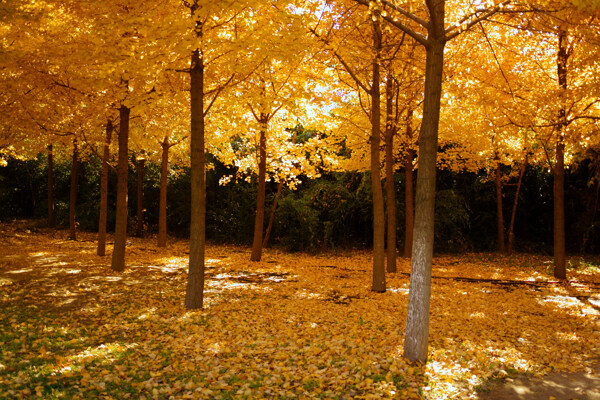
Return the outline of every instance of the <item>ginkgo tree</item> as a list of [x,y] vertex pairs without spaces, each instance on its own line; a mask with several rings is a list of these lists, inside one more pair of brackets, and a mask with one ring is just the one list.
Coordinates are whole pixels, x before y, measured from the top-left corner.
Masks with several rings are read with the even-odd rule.
[[191,122],[190,141],[191,173],[191,201],[190,254],[188,280],[186,292],[185,304],[188,309],[203,308],[205,238],[206,202],[205,165],[206,164],[205,143],[206,122],[212,107],[225,89],[241,79],[239,75],[246,76],[238,61],[239,53],[244,46],[244,32],[251,28],[246,25],[245,13],[253,13],[245,1],[232,1],[230,5],[204,0],[195,0],[185,4],[189,12],[188,30],[185,34],[185,45],[190,55],[190,62],[184,70],[190,74],[190,106]]
[[[341,101],[342,110],[339,115],[347,129],[354,144],[346,143],[353,147],[359,147],[368,142],[370,149],[368,155],[370,165],[373,212],[373,247],[372,290],[376,292],[386,292],[385,275],[385,212],[381,176],[380,148],[382,115],[381,110],[381,76],[383,49],[383,33],[380,13],[371,14],[362,12],[353,2],[339,2],[335,8],[321,10],[321,16],[308,28],[314,36],[326,45],[335,63],[339,65],[338,72],[338,80],[342,86],[347,85],[353,93],[349,98],[341,93],[337,94]],[[364,114],[351,109],[348,105],[354,104],[364,110]],[[395,251],[395,242],[389,251]],[[368,131],[368,140],[363,136]],[[337,29],[337,27],[347,27],[348,29]],[[395,256],[391,261],[395,266]],[[353,161],[361,158],[354,156]]]
[[[511,1],[492,3],[490,7],[482,6],[477,2],[466,7],[453,7],[446,16],[446,0],[431,0],[413,7],[410,3],[405,6],[394,1],[383,0],[379,1],[353,0],[368,7],[374,15],[380,14],[384,20],[411,36],[414,40],[425,47],[426,53],[425,82],[423,109],[423,119],[419,140],[419,164],[417,182],[414,236],[412,254],[411,280],[404,349],[405,356],[411,360],[425,361],[427,357],[429,322],[429,305],[431,293],[431,267],[433,250],[435,190],[436,159],[438,147],[438,134],[444,63],[444,50],[447,42],[458,36],[466,30],[496,14]],[[417,24],[418,28],[414,29],[411,24]]]
[[[231,91],[223,102],[229,109],[233,117],[239,123],[229,122],[229,129],[220,129],[227,138],[221,147],[220,156],[226,164],[236,163],[240,172],[245,172],[253,165],[258,176],[258,187],[251,261],[260,261],[263,243],[263,239],[267,170],[277,173],[279,182],[291,181],[302,172],[305,176],[312,176],[309,169],[301,166],[303,158],[301,150],[295,154],[291,150],[301,148],[293,145],[288,129],[300,122],[303,114],[302,106],[312,98],[310,79],[314,65],[310,57],[315,50],[299,15],[292,15],[286,11],[286,2],[265,5],[255,11],[253,18],[257,18],[256,24],[263,28],[254,30],[252,42],[257,44],[255,53],[246,61],[253,69],[251,74]],[[256,150],[237,155],[230,145],[236,142],[238,146],[244,141],[251,142]],[[249,124],[240,124],[239,121],[247,121]],[[297,166],[290,158],[298,160]]]
[[161,169],[160,180],[159,219],[158,224],[158,246],[164,248],[167,244],[167,185],[170,172],[170,165],[175,164],[179,166],[185,166],[189,165],[188,147],[189,127],[187,123],[187,115],[189,99],[189,91],[184,90],[188,83],[185,75],[177,72],[171,73],[167,72],[163,76],[157,87],[158,96],[154,102],[149,106],[148,113],[142,115],[145,135],[145,141],[138,147],[144,150],[149,159],[160,164]]
[[[595,67],[594,57],[597,52],[591,44],[597,40],[597,18],[564,2],[540,1],[536,13],[509,15],[501,26],[490,26],[487,30],[481,27],[485,44],[492,53],[499,75],[483,77],[481,66],[473,68],[474,73],[479,74],[482,88],[478,88],[479,93],[487,93],[484,98],[469,99],[484,107],[488,103],[492,108],[486,115],[490,126],[507,131],[512,130],[512,142],[525,142],[513,149],[523,154],[519,157],[523,167],[527,158],[532,162],[545,164],[553,171],[554,181],[553,195],[554,201],[554,275],[560,279],[566,279],[565,244],[564,186],[565,165],[574,161],[574,154],[579,153],[589,145],[598,118],[597,99],[593,94],[597,89],[593,79]],[[533,154],[529,150],[533,144],[539,151]],[[513,221],[511,217],[510,242]]]
[[[597,43],[598,21],[594,16],[590,16],[560,2],[548,2],[549,12],[539,13],[534,20],[538,53],[534,56],[537,60],[537,68],[533,67],[531,77],[536,70],[538,88],[544,88],[548,91],[539,93],[534,102],[539,105],[533,121],[533,128],[538,132],[537,136],[547,155],[554,153],[554,161],[548,156],[548,162],[553,172],[554,180],[553,196],[554,200],[554,277],[566,280],[564,181],[565,162],[570,158],[569,154],[586,143],[591,133],[597,129],[594,122],[600,119],[598,107],[598,99],[593,93],[597,86],[594,80],[596,69],[595,52],[590,46],[590,40]],[[540,85],[543,80],[548,83]]]

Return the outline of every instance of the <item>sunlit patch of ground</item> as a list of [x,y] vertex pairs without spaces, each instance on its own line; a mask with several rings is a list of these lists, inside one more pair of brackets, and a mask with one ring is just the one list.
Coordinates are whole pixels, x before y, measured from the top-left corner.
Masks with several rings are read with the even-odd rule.
[[[600,312],[594,302],[599,298],[595,265],[574,259],[568,274],[575,279],[570,285],[542,283],[552,281],[547,258],[520,255],[470,254],[459,257],[444,256],[434,259],[429,362],[426,366],[408,365],[402,357],[410,267],[408,260],[398,259],[398,273],[387,275],[387,293],[370,293],[371,253],[344,251],[317,256],[266,250],[262,262],[250,263],[250,249],[230,246],[207,246],[205,310],[189,312],[182,307],[186,289],[187,241],[173,241],[166,250],[157,248],[153,240],[129,239],[126,271],[117,274],[110,269],[110,257],[95,256],[94,234],[80,233],[80,241],[65,241],[66,232],[40,230],[36,232],[6,224],[0,226],[0,393],[9,398],[144,398],[148,399],[193,398],[421,398],[438,399],[475,397],[479,387],[491,380],[509,378],[521,372],[540,377],[552,371],[587,371],[600,350]],[[457,281],[453,277],[542,282],[538,286]]]

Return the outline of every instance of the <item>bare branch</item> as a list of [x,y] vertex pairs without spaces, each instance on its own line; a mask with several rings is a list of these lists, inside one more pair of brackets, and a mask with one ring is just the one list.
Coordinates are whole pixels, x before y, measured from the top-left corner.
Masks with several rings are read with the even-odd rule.
[[[501,3],[489,9],[483,10],[478,10],[471,15],[464,18],[457,24],[452,26],[445,30],[446,36],[446,40],[449,41],[463,32],[469,29],[475,25],[483,21],[500,12],[506,6],[511,3],[511,0],[506,0]],[[475,18],[463,25],[467,20],[472,17],[476,17]]]
[[208,95],[210,93],[214,93],[214,96],[210,102],[208,106],[204,112],[204,116],[206,116],[218,97],[224,88],[225,89],[232,82],[234,77],[235,77],[235,74],[232,74],[228,80],[224,83],[220,85],[216,88],[206,93],[204,93],[204,95]]
[[[388,15],[382,16],[385,20],[396,27],[415,39],[419,43],[427,47],[428,45],[428,41],[426,37],[418,32],[412,29],[406,25],[394,18]],[[400,13],[410,19],[418,23],[422,26],[429,30],[430,24],[411,13],[391,3],[387,0],[382,0],[382,3],[387,6]],[[369,0],[353,0],[356,2],[365,6],[369,7]]]
[[[370,88],[361,81],[356,74],[340,55],[336,51],[332,51],[335,56],[340,62],[344,68],[349,74],[356,83],[361,88],[368,93],[370,92]],[[329,45],[329,41],[318,34],[314,28],[309,28],[309,31],[316,37],[324,43]]]

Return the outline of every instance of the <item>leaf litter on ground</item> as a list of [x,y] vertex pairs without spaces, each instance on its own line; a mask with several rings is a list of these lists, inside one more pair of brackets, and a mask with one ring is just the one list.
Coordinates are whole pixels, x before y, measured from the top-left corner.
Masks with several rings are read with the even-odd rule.
[[371,253],[364,251],[340,251],[317,255],[266,250],[262,262],[249,262],[250,250],[244,247],[208,245],[206,263],[205,309],[187,312],[183,307],[187,274],[187,241],[173,241],[166,250],[156,247],[153,240],[132,238],[127,250],[127,271],[118,274],[110,270],[110,257],[95,256],[94,234],[81,233],[79,241],[67,241],[65,231],[25,230],[8,223],[0,226],[0,390],[7,398],[222,399],[298,398],[347,399],[410,398],[419,399],[476,398],[477,390],[488,381],[518,374],[541,376],[551,371],[575,371],[589,369],[600,348],[598,293],[599,275],[594,273],[595,264],[574,260],[569,273],[571,283],[534,286],[460,281],[451,277],[551,282],[547,257],[525,255],[472,254],[435,257],[433,274],[447,279],[433,279],[432,290],[429,362],[425,365],[411,365],[401,357],[409,286],[410,261],[398,259],[398,274],[388,274],[386,294],[370,293]]

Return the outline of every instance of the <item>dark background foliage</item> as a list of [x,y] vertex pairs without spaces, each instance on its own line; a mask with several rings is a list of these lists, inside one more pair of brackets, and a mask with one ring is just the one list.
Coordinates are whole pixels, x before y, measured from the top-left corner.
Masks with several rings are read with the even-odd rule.
[[[370,177],[368,173],[347,172],[343,173],[327,173],[317,179],[305,179],[296,190],[284,189],[281,194],[269,244],[293,251],[313,251],[349,247],[369,248],[372,243],[372,222]],[[476,173],[439,170],[437,181],[435,245],[437,252],[484,251],[494,250],[496,246],[496,204],[494,184],[483,171]],[[214,167],[207,172],[207,238],[214,242],[250,245],[252,239],[257,181],[240,181],[219,185],[221,176],[235,174],[235,170],[212,159]],[[548,170],[540,167],[528,167],[521,188],[515,224],[515,247],[517,251],[552,253],[552,177]],[[0,219],[31,218],[44,219],[47,214],[47,167],[45,155],[32,160],[9,159],[7,165],[0,168]],[[566,171],[566,195],[567,249],[572,253],[598,253],[600,249],[600,233],[597,227],[598,185],[594,183],[590,160],[585,160],[576,167]],[[78,185],[77,220],[80,230],[98,230],[99,185],[101,165],[97,158],[92,157],[80,164]],[[190,209],[189,202],[190,169],[175,166],[168,180],[168,227],[170,235],[185,237],[189,234]],[[144,199],[146,236],[157,231],[160,181],[160,166],[146,162],[144,185]],[[55,206],[58,225],[68,225],[70,170],[69,161],[55,164]],[[404,174],[400,171],[395,174],[397,207],[398,247],[402,246],[404,239]],[[129,205],[130,227],[133,232],[136,213],[136,168],[133,158],[130,164],[129,189]],[[516,187],[516,177],[504,186],[504,226],[508,229]],[[114,219],[116,176],[112,170],[110,176],[108,229],[114,229]],[[277,188],[276,181],[267,183],[266,225]]]

